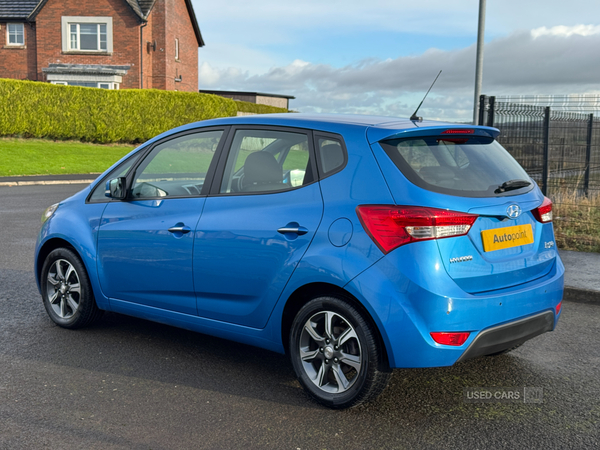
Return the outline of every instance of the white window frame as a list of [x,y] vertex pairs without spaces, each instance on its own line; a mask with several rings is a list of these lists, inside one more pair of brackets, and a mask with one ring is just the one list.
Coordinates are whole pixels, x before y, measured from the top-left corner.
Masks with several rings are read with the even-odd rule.
[[[107,82],[97,82],[96,84],[96,88],[111,90],[119,89],[119,83]],[[69,82],[65,81],[51,81],[51,84],[60,85],[69,85]],[[109,87],[105,88],[102,88],[101,85],[106,85]]]
[[122,81],[122,77],[118,76],[100,77],[105,79],[98,79],[100,78],[95,76],[91,76],[61,75],[50,75],[48,80],[51,84],[62,85],[69,85],[69,82],[81,82],[96,83],[96,88],[101,88],[101,85],[108,85],[108,90],[116,90],[120,89],[120,84]]
[[179,61],[179,40],[177,37],[175,40],[175,60],[178,61]]
[[[107,32],[106,28],[106,24],[102,23],[87,24],[79,23],[69,23],[70,33],[70,44],[69,51],[93,51],[106,52],[108,48],[102,48],[102,27],[104,27],[104,34],[106,39]],[[95,36],[96,40],[95,44],[96,48],[94,49],[81,49],[82,35],[81,27],[84,25],[91,25],[95,30]],[[73,36],[76,36],[74,41]]]
[[[24,23],[7,23],[6,26],[6,45],[9,46],[20,47],[24,47],[26,42],[25,41],[25,28]],[[21,30],[23,42],[21,43],[11,43],[10,40],[10,31],[11,25],[19,25],[21,26]]]
[[[113,24],[112,17],[94,17],[72,16],[61,16],[62,40],[62,52],[67,53],[113,53]],[[79,24],[89,24],[106,25],[106,42],[107,46],[106,50],[100,48],[100,31],[98,26],[98,50],[87,50],[71,49],[71,25],[77,25],[78,37],[77,46],[80,46]]]

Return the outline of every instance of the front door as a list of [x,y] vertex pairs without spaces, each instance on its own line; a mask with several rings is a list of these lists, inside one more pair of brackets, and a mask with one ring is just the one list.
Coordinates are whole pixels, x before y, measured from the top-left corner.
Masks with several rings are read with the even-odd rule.
[[204,183],[224,130],[216,130],[188,133],[158,143],[136,169],[132,179],[129,197],[124,201],[113,201],[108,204],[102,216],[98,234],[98,271],[103,292],[109,298],[190,314],[197,315],[193,282],[192,259],[194,232],[205,203]]

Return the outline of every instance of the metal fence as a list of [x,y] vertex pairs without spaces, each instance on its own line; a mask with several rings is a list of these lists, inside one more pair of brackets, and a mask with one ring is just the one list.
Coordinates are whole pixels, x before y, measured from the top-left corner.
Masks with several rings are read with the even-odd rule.
[[501,132],[498,140],[524,168],[540,186],[545,195],[553,194],[567,190],[581,194],[600,194],[600,96],[530,96],[490,97],[482,95],[480,99],[479,124],[499,128]]

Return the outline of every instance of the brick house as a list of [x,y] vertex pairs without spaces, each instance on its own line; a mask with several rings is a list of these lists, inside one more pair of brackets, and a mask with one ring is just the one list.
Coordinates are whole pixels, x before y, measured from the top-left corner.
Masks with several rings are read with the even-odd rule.
[[149,88],[198,92],[198,48],[204,44],[190,0],[0,0],[0,78],[44,81],[53,83],[112,89],[127,88]]

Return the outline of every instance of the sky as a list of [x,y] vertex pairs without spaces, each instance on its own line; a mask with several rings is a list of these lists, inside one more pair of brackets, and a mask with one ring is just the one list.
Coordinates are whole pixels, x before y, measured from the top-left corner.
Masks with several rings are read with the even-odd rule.
[[[473,113],[476,48],[479,0],[360,0],[263,0],[250,2],[246,0],[228,0],[224,3],[205,0],[192,0],[193,5],[206,46],[199,49],[199,89],[263,92],[295,96],[289,108],[302,112],[366,114],[407,117],[412,114],[438,72],[443,72],[418,113],[426,118],[460,121],[471,121]],[[600,1],[594,0],[487,0],[482,93],[488,95],[511,95],[600,93]]]

